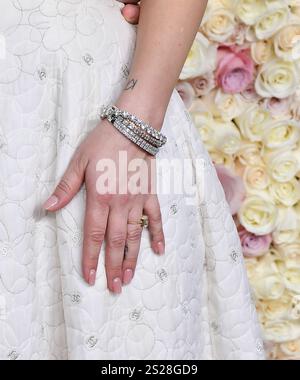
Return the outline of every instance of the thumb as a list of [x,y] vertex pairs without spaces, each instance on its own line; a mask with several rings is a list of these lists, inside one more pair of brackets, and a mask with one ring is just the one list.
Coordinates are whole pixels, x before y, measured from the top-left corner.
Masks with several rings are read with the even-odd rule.
[[140,7],[138,5],[128,4],[121,11],[126,21],[132,24],[137,24],[139,20],[140,11]]
[[60,181],[52,195],[48,199],[44,204],[43,208],[48,211],[54,212],[59,210],[66,206],[74,197],[80,189],[83,182],[86,165],[80,164],[78,162],[82,161],[79,157],[73,159],[65,173],[63,177]]

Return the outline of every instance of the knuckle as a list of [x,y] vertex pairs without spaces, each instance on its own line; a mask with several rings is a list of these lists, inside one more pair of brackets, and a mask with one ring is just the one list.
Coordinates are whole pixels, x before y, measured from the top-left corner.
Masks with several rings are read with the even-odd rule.
[[102,244],[101,243],[103,242],[105,235],[105,233],[104,229],[100,229],[96,230],[93,230],[88,232],[87,235],[88,240],[94,243]]
[[125,247],[125,242],[126,238],[125,233],[121,232],[119,232],[112,234],[109,238],[109,243],[110,247],[115,248],[122,248],[124,245]]
[[130,242],[135,242],[140,240],[142,232],[142,230],[140,226],[134,226],[128,230],[127,236],[127,240]]
[[68,180],[65,178],[63,178],[59,183],[57,187],[57,190],[61,191],[66,194],[69,194],[71,191],[71,187]]
[[152,223],[156,224],[160,224],[162,220],[161,212],[159,211],[154,212],[156,211],[154,211],[150,217],[149,217]]

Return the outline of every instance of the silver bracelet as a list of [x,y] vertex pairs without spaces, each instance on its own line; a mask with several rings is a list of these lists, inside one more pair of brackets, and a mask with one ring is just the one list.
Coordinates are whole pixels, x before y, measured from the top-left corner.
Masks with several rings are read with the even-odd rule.
[[100,117],[103,119],[107,118],[119,131],[137,145],[149,153],[153,155],[157,154],[159,148],[164,145],[167,141],[167,137],[139,119],[134,115],[126,111],[122,111],[115,106],[103,106],[102,108]]
[[130,140],[144,150],[154,156],[156,155],[158,151],[158,147],[154,146],[141,137],[135,132],[128,127],[129,126],[120,121],[122,120],[116,114],[113,109],[109,109],[108,107],[103,107],[100,115],[101,119],[106,119],[120,132]]

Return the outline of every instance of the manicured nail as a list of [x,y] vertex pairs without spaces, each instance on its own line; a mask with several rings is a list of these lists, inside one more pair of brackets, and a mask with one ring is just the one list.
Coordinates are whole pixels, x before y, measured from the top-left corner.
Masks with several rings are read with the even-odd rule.
[[127,269],[124,271],[123,280],[123,284],[128,285],[131,281],[133,277],[133,271],[131,269]]
[[120,278],[116,278],[113,280],[112,289],[113,287],[113,292],[119,294],[120,294],[122,290],[122,286]]
[[53,195],[45,202],[43,207],[47,210],[49,210],[55,206],[58,202],[58,198],[55,196]]
[[90,269],[89,278],[89,284],[90,286],[94,286],[96,281],[96,270],[92,269],[91,271]]
[[157,245],[158,254],[161,255],[163,255],[165,252],[165,248],[163,242],[158,242]]

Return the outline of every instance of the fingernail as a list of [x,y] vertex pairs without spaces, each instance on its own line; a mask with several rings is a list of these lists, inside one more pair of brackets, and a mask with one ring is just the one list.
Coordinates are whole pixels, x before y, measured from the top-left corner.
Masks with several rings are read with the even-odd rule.
[[48,210],[55,206],[58,202],[58,198],[55,196],[53,195],[45,202],[43,207],[47,210]]
[[93,268],[91,271],[90,269],[89,278],[89,284],[90,286],[94,286],[96,281],[96,272]]
[[161,255],[163,255],[165,253],[165,249],[164,244],[163,242],[158,242],[157,245],[158,254]]
[[123,284],[128,285],[131,281],[133,277],[133,271],[130,269],[126,269],[124,272],[123,280]]
[[122,286],[120,278],[116,278],[113,280],[112,289],[113,287],[113,292],[119,294],[120,294],[122,290]]

